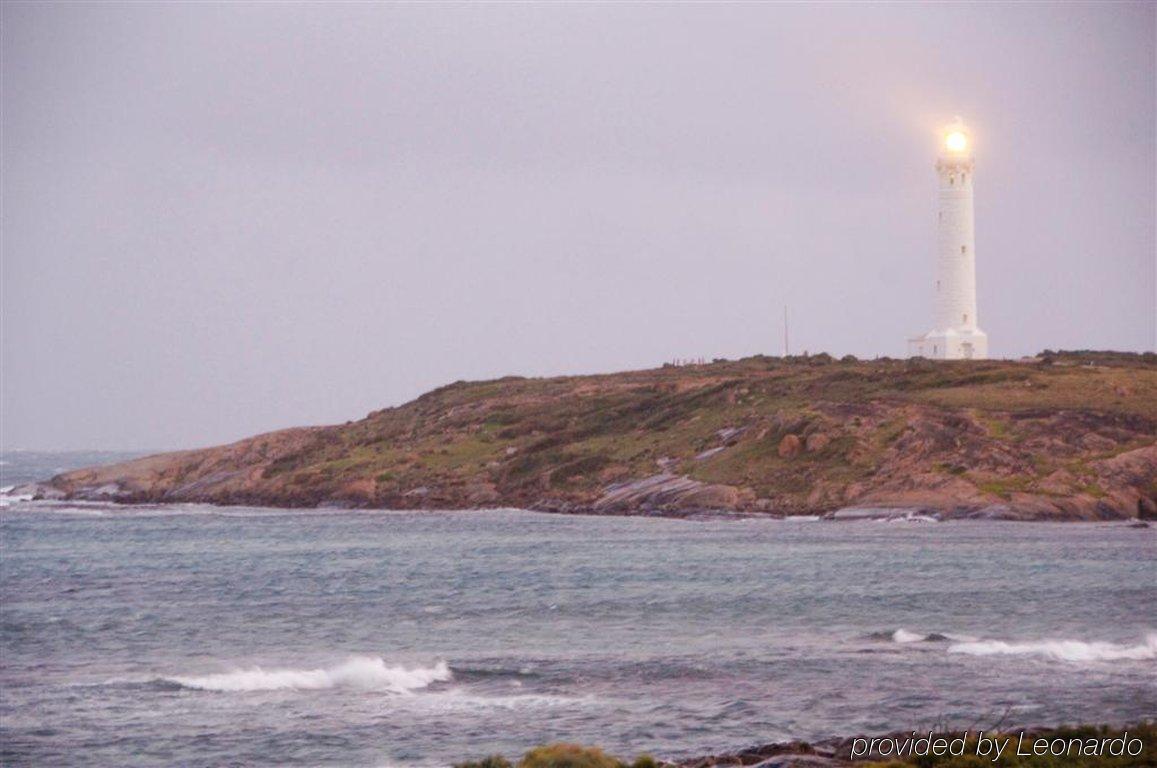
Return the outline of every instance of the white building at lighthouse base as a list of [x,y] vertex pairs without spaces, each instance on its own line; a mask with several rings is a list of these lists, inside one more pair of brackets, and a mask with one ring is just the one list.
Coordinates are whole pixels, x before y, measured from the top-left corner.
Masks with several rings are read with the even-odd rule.
[[984,359],[988,357],[988,342],[987,335],[979,329],[950,329],[943,331],[935,330],[908,340],[908,353],[910,357],[922,357],[932,359]]

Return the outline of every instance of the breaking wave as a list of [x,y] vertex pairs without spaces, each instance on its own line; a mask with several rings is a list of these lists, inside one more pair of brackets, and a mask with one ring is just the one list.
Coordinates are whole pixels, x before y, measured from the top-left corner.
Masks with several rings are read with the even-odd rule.
[[32,494],[11,494],[15,487],[10,485],[0,488],[0,508],[7,507],[17,503],[30,501],[34,498]]
[[934,632],[930,633],[919,633],[910,631],[903,628],[890,632],[876,632],[869,635],[869,639],[880,641],[889,641],[901,644],[906,644],[922,642],[941,642],[955,640],[969,640],[974,639],[963,636],[953,636]]
[[1057,660],[1075,662],[1128,660],[1157,660],[1157,634],[1147,636],[1145,642],[1131,646],[1099,641],[1091,642],[1072,640],[1052,640],[1021,642],[1010,642],[995,640],[982,640],[956,643],[948,647],[948,652],[979,656],[1002,655],[1023,655],[1040,656]]
[[452,679],[452,673],[446,662],[440,661],[433,666],[410,669],[399,666],[388,666],[383,659],[376,657],[353,657],[344,662],[330,668],[266,670],[260,667],[202,676],[176,676],[161,678],[165,682],[174,683],[185,688],[209,691],[232,692],[287,690],[318,690],[334,688],[354,688],[366,690],[379,690],[402,694],[425,688],[431,684]]
[[892,636],[892,641],[899,643],[923,642],[927,637],[924,635],[908,631],[902,628],[895,630]]

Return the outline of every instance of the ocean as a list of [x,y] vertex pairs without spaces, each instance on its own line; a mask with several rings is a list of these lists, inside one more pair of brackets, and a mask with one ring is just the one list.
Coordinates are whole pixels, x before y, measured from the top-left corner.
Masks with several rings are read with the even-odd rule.
[[[7,766],[442,766],[500,751],[514,758],[536,743],[563,740],[596,744],[626,758],[644,752],[675,759],[769,742],[926,728],[1085,722],[1124,724],[1157,714],[1157,531],[1122,524],[1026,524],[1002,522],[695,520],[547,515],[514,510],[469,512],[303,511],[175,505],[138,507],[32,502],[8,494],[0,508],[0,761]],[[119,455],[6,453],[0,477],[6,487]]]

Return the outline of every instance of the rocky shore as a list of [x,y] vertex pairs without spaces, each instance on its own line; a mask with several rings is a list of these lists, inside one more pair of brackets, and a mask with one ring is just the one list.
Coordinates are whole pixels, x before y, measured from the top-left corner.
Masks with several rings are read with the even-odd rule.
[[[1135,766],[1152,766],[1157,758],[1157,725],[1144,721],[1129,726],[1039,726],[1017,729],[981,726],[966,730],[927,728],[881,735],[835,738],[813,743],[794,741],[755,745],[736,751],[670,762],[643,755],[628,763],[610,756],[599,749],[571,744],[553,744],[532,749],[517,764],[518,768],[844,768],[855,765],[875,765],[968,768],[985,765],[1054,768],[1129,768]],[[497,754],[481,760],[456,764],[455,768],[513,768],[514,764]]]
[[1114,353],[1050,353],[1026,361],[835,360],[826,355],[786,359],[765,357],[597,376],[459,382],[344,425],[287,429],[218,447],[156,455],[120,464],[67,472],[28,490],[38,497],[141,503],[197,502],[230,505],[454,509],[508,507],[582,514],[719,515],[917,516],[932,519],[1103,520],[1157,517],[1157,356]]
[[1157,758],[1157,726],[1147,720],[1134,724],[1115,727],[1105,725],[1035,726],[1018,729],[979,726],[966,730],[922,728],[882,735],[830,739],[812,744],[800,741],[785,742],[754,746],[735,752],[690,759],[668,764],[674,768],[833,768],[869,764],[906,765],[957,767],[982,765],[1059,767],[1103,766],[1152,766]]

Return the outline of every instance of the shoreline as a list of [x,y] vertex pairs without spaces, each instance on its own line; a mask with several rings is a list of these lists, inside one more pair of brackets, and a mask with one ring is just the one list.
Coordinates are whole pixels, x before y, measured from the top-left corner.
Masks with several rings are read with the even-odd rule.
[[[1016,765],[1066,766],[1103,765],[1125,766],[1146,765],[1157,745],[1157,726],[1146,718],[1128,723],[1030,725],[1011,727],[1004,725],[1002,721],[990,726],[940,730],[933,726],[869,736],[830,737],[813,743],[801,739],[752,745],[731,751],[668,761],[641,754],[631,764],[608,756],[597,748],[557,743],[534,748],[531,752],[553,750],[576,752],[593,768],[669,768],[845,768],[859,764],[974,766],[979,759],[984,765]],[[453,768],[511,768],[512,764],[499,754],[478,760],[458,763]],[[589,765],[583,759],[575,765]],[[607,762],[603,765],[596,764],[600,758]]]
[[13,487],[5,494],[9,500],[32,502],[106,504],[127,509],[171,505],[201,505],[223,509],[244,507],[291,512],[379,512],[383,513],[519,511],[581,517],[623,517],[697,521],[745,520],[839,522],[903,522],[932,523],[965,521],[1047,523],[1110,523],[1127,524],[1135,528],[1149,528],[1151,523],[1144,517],[1106,516],[1097,518],[1046,516],[1024,514],[1006,506],[935,508],[928,507],[880,504],[800,511],[787,513],[719,508],[687,509],[664,509],[641,507],[621,507],[602,509],[589,505],[539,503],[526,506],[513,503],[463,507],[441,506],[378,506],[326,500],[316,504],[278,504],[256,499],[219,500],[174,498],[119,498],[112,494],[63,494],[44,483],[31,483]]
[[[203,480],[175,489],[169,482],[142,487],[132,474],[117,474],[118,470],[155,461],[173,461],[181,452],[146,457],[119,465],[72,470],[45,480],[14,486],[9,493],[41,501],[109,502],[128,506],[189,503],[281,509],[361,509],[470,511],[489,509],[520,509],[556,514],[633,517],[771,519],[807,517],[838,521],[862,519],[961,520],[987,520],[1037,522],[1143,522],[1157,519],[1151,500],[1141,495],[1135,505],[1082,496],[1055,494],[1017,494],[1008,499],[953,496],[952,489],[914,489],[892,496],[875,496],[843,504],[787,504],[780,507],[761,499],[755,504],[736,487],[698,482],[688,477],[664,473],[604,486],[583,500],[517,493],[507,496],[490,487],[483,499],[451,488],[439,489],[421,486],[407,493],[375,498],[324,495],[308,492],[268,492],[253,488],[224,490],[202,488]],[[1157,460],[1157,444],[1137,451],[1146,463]]]

